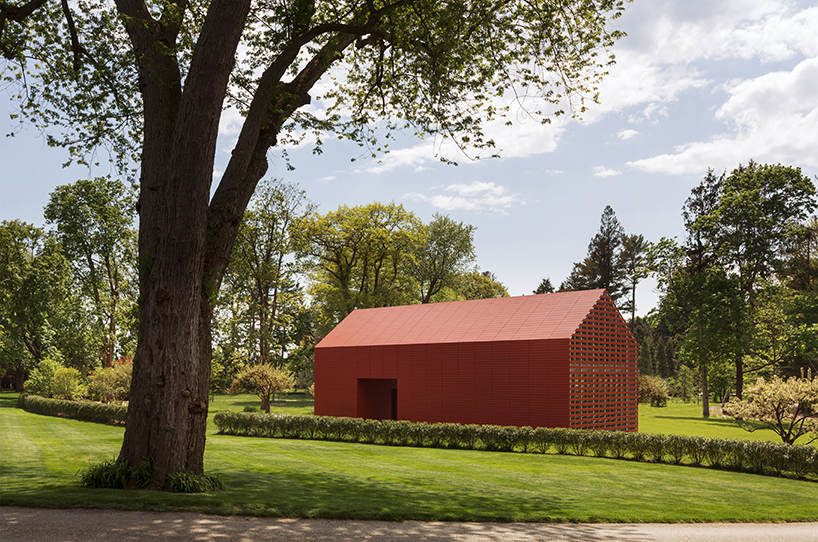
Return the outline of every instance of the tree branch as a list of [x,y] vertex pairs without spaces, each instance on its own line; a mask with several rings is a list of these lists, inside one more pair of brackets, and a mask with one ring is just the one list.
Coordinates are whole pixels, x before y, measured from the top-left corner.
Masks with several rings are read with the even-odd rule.
[[12,44],[10,49],[2,42],[2,38],[6,25],[7,21],[18,22],[22,22],[40,8],[45,5],[48,0],[34,0],[21,6],[12,5],[5,2],[0,2],[0,51],[6,59],[13,60],[17,54],[16,50],[20,43]]

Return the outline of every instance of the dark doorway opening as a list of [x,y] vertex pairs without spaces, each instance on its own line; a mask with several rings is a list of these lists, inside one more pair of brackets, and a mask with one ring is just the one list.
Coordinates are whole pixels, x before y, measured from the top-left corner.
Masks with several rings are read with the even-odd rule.
[[380,419],[378,420],[390,419],[397,420],[397,379],[358,379],[357,413],[358,417],[369,419]]

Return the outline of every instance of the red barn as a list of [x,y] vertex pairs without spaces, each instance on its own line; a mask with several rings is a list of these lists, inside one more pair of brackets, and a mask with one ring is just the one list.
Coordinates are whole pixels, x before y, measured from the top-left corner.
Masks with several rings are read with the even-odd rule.
[[637,345],[625,322],[605,289],[504,298],[356,310],[343,320],[315,349],[315,415],[419,421],[578,428],[634,431],[638,429],[637,408]]

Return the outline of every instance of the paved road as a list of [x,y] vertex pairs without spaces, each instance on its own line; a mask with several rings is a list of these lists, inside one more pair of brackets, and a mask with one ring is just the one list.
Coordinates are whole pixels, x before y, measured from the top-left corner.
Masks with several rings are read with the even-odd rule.
[[354,541],[414,542],[419,541],[491,542],[570,541],[596,542],[609,541],[638,542],[818,542],[818,523],[756,524],[507,524],[500,523],[398,522],[331,520],[273,519],[211,516],[192,513],[164,513],[85,509],[56,510],[9,507],[0,507],[0,540],[6,542],[167,541],[228,541],[232,542],[283,541],[308,541],[331,542]]

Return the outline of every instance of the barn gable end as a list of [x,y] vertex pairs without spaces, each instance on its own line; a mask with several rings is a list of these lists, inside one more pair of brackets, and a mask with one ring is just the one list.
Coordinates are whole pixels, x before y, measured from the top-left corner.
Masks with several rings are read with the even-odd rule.
[[626,430],[637,430],[636,402],[637,396],[636,343],[605,290],[588,291],[361,310],[354,311],[315,348],[315,415],[342,416],[419,421]]

